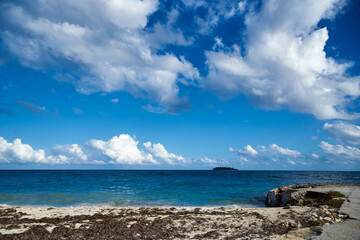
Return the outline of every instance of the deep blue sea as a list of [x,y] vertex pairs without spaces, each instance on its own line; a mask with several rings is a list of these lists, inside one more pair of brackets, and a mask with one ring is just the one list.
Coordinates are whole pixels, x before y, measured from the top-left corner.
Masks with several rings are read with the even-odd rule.
[[219,171],[143,170],[20,170],[0,170],[0,204],[52,206],[81,206],[85,205],[112,206],[201,206],[240,205],[263,207],[268,190],[284,185],[303,183],[351,183],[360,184],[360,172],[330,172],[296,171]]

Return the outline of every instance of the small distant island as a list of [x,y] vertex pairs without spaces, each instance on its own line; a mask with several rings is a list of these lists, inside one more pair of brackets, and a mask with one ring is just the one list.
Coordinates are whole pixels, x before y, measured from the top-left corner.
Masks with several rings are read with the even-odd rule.
[[212,169],[215,171],[221,170],[230,171],[239,171],[239,170],[234,168],[228,167],[216,167]]

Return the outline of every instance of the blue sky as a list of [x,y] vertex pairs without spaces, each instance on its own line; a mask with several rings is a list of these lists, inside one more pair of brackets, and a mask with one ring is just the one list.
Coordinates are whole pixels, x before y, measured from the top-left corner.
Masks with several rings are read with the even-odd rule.
[[282,0],[260,1],[213,1],[189,0],[167,1],[153,0],[133,1],[42,1],[5,1],[0,2],[0,107],[0,169],[70,169],[209,169],[215,166],[229,166],[249,170],[360,170],[360,129],[359,125],[360,67],[360,32],[356,25],[360,20],[360,7],[357,1],[347,0],[292,1]]

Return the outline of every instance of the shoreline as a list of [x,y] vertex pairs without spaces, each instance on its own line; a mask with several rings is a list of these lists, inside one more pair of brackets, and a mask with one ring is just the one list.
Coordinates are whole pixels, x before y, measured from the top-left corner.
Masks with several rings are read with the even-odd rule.
[[[360,225],[357,219],[359,202],[357,202],[358,193],[360,193],[360,185],[328,184],[323,186],[311,188],[311,191],[323,192],[332,189],[342,190],[346,194],[349,201],[345,201],[340,208],[334,208],[326,205],[312,206],[293,206],[287,205],[283,207],[258,208],[241,206],[204,206],[200,207],[192,206],[152,206],[120,207],[92,206],[59,207],[37,206],[24,206],[0,205],[0,239],[133,239],[258,239],[291,239],[296,240],[317,238],[329,233],[333,234],[335,228],[344,229],[350,224]],[[346,230],[344,234],[352,234],[351,230]],[[360,230],[356,230],[355,237]]]
[[206,206],[198,205],[187,206],[171,205],[137,205],[121,206],[117,206],[102,204],[84,204],[64,206],[42,205],[20,205],[4,204],[0,204],[0,207],[7,208],[49,208],[64,209],[68,208],[75,209],[81,208],[108,209],[131,209],[148,208],[152,208],[167,209],[171,208],[184,209],[193,209],[197,208],[208,209],[214,209],[219,208],[232,209],[247,208],[260,209],[267,208],[266,206],[244,205],[235,204],[223,205],[204,205]]

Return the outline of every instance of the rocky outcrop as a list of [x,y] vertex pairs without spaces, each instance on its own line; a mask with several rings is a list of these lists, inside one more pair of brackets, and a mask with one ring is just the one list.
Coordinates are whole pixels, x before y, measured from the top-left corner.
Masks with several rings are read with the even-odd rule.
[[335,208],[339,208],[346,199],[344,195],[338,192],[331,191],[327,192],[322,192],[317,190],[317,187],[322,187],[327,185],[323,184],[308,184],[304,185],[297,184],[299,185],[283,186],[278,187],[280,188],[273,189],[269,191],[265,203],[265,205],[269,207],[297,206],[315,206],[326,205]]
[[265,205],[271,207],[280,206],[281,204],[281,197],[279,193],[279,189],[277,188],[270,190],[267,195],[266,202],[265,200]]
[[284,206],[288,203],[291,202],[295,202],[299,201],[303,198],[306,193],[306,191],[302,190],[305,188],[301,185],[302,186],[296,185],[292,185],[294,186],[281,186],[278,188],[273,189],[269,191],[265,202],[265,205],[269,207],[277,207]]

